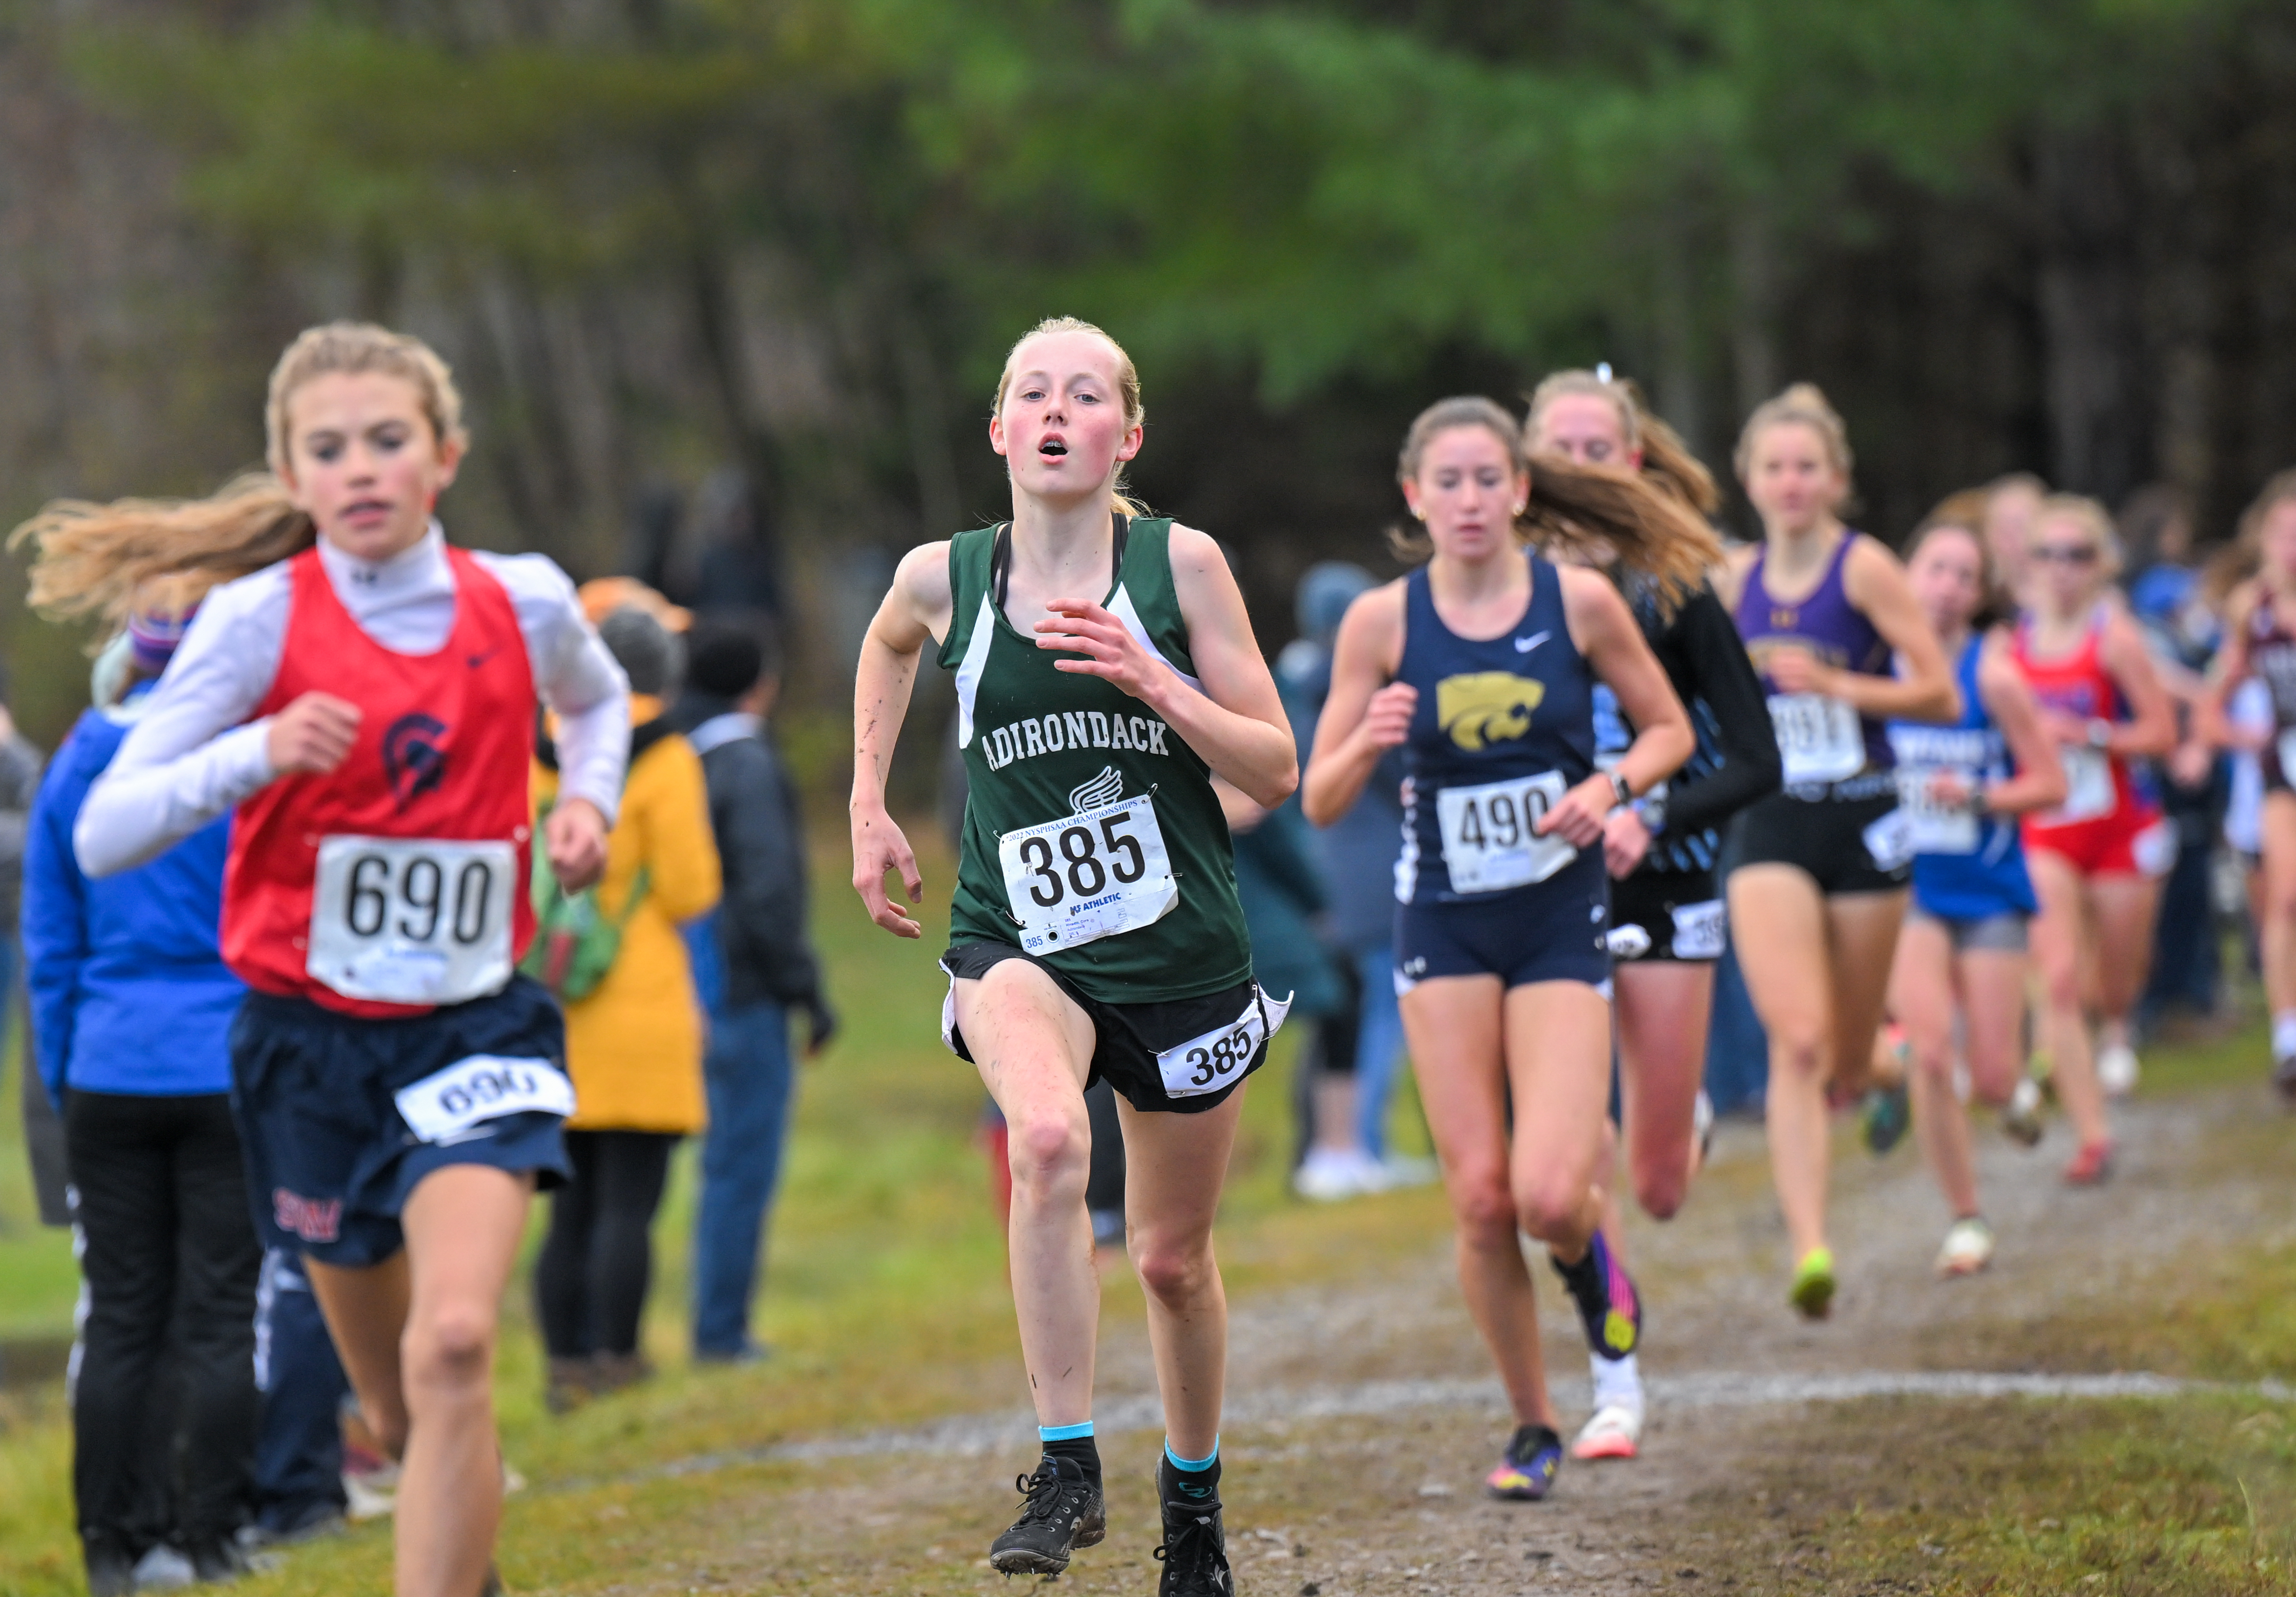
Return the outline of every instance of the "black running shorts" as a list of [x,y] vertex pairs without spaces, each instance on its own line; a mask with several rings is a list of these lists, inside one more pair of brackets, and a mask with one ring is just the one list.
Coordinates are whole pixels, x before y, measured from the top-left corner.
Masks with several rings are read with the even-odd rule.
[[939,961],[951,984],[943,1008],[943,1041],[962,1058],[975,1063],[956,1022],[955,984],[957,980],[979,980],[1006,959],[1022,959],[1045,973],[1086,1016],[1094,1028],[1095,1044],[1086,1087],[1103,1078],[1138,1111],[1200,1114],[1223,1104],[1266,1059],[1269,1044],[1289,1009],[1289,1000],[1275,1000],[1250,980],[1209,994],[1161,1002],[1116,1005],[1090,997],[1058,969],[1008,943],[976,942],[955,944]]
[[1718,883],[1712,871],[1658,871],[1644,868],[1611,884],[1611,949],[1620,963],[1710,962],[1718,959],[1727,943],[1727,921]]
[[1869,796],[1800,799],[1782,792],[1757,803],[1735,817],[1726,855],[1733,869],[1762,863],[1796,866],[1813,878],[1824,896],[1894,892],[1907,889],[1911,879],[1910,838],[1896,836],[1890,823],[1898,805],[1893,785]]

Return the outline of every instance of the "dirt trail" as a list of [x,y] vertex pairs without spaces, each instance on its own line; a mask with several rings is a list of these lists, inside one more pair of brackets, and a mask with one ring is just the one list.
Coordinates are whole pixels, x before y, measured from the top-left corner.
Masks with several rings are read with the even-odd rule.
[[[1479,1496],[1479,1475],[1505,1434],[1506,1418],[1439,1247],[1373,1280],[1235,1301],[1226,1436],[1230,1536],[1242,1593],[1287,1597],[1718,1589],[1702,1564],[1734,1514],[1758,1523],[1787,1510],[1745,1498],[1749,1467],[1790,1445],[1810,1402],[1876,1389],[1964,1390],[1939,1372],[2031,1369],[2018,1328],[2079,1311],[2194,1250],[2289,1238],[2296,1219],[2271,1157],[2285,1134],[2261,1087],[2123,1106],[2124,1157],[2114,1180],[2099,1191],[2068,1192],[2054,1175],[2068,1151],[2062,1129],[2030,1154],[1990,1132],[1980,1140],[1980,1185],[2002,1243],[1995,1270],[1974,1280],[1940,1284],[1930,1266],[1948,1217],[1910,1145],[1882,1163],[1846,1148],[1836,1161],[1834,1245],[1845,1274],[1833,1320],[1804,1325],[1783,1304],[1787,1263],[1758,1127],[1726,1124],[1711,1166],[1678,1221],[1632,1225],[1633,1262],[1650,1308],[1644,1359],[1655,1401],[1640,1461],[1566,1467],[1549,1504],[1502,1506]],[[694,1461],[702,1469],[759,1467],[751,1525],[643,1590],[809,1588],[864,1591],[1004,1589],[979,1555],[1011,1500],[996,1494],[1034,1458],[1026,1414],[1016,1405],[909,1432],[819,1438],[742,1460]],[[1159,1437],[1144,1339],[1136,1325],[1104,1331],[1098,1411],[1111,1473],[1111,1542],[1079,1557],[1064,1587],[1140,1593],[1152,1588],[1153,1510],[1147,1481]],[[1551,1280],[1541,1278],[1547,1352],[1567,1427],[1584,1418],[1587,1383],[1582,1338]],[[954,1468],[905,1468],[898,1516],[869,1484],[887,1454],[962,1459]]]

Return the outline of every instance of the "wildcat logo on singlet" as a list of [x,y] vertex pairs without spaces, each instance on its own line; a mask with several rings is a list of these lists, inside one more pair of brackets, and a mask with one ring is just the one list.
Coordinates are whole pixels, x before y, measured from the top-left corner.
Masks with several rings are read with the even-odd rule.
[[1054,713],[1021,720],[981,734],[985,755],[992,770],[1000,770],[1016,761],[1069,749],[1128,750],[1168,756],[1167,724],[1152,717],[1118,715],[1092,711]]
[[1533,713],[1543,699],[1546,686],[1541,681],[1500,671],[1460,674],[1443,679],[1438,685],[1437,716],[1439,726],[1464,750],[1473,752],[1491,744],[1520,737],[1529,733]]

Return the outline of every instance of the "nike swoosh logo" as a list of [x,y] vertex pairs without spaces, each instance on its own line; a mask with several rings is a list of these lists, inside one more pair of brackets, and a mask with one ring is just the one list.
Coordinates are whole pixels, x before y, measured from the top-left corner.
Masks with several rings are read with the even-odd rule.
[[1542,630],[1527,638],[1517,638],[1513,641],[1513,646],[1519,654],[1529,654],[1548,639],[1551,635],[1549,630]]

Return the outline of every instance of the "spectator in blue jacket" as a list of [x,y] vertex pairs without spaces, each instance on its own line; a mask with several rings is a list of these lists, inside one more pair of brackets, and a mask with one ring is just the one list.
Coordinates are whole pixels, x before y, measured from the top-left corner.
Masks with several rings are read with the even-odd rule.
[[[137,615],[127,634],[127,691],[85,713],[57,753],[33,806],[26,845],[21,923],[39,1071],[62,1117],[86,1295],[73,1401],[76,1507],[92,1593],[132,1592],[137,1561],[160,1543],[174,1545],[201,1579],[226,1578],[245,1568],[234,1537],[248,1511],[258,1402],[254,1378],[254,1320],[261,1251],[255,1236],[231,1105],[227,1031],[244,992],[218,955],[218,919],[229,820],[218,820],[141,868],[93,882],[78,870],[71,832],[90,787],[112,760],[182,633],[180,621]],[[176,1482],[165,1495],[138,1491],[151,1466],[151,1439],[173,1430]],[[164,1365],[177,1404],[171,1428],[153,1424],[149,1410]],[[151,1521],[153,1502],[170,1502],[173,1524]]]

